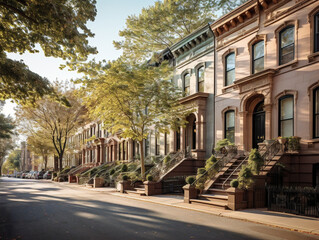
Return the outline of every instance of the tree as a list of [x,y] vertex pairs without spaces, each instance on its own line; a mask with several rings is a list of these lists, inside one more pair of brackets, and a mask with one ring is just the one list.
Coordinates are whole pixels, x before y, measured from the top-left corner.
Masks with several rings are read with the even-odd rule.
[[16,149],[12,151],[11,151],[6,160],[7,164],[7,169],[10,170],[15,171],[13,170],[19,171],[20,167],[21,157],[21,151],[20,149]]
[[185,115],[187,114],[184,108],[178,101],[182,95],[180,91],[173,85],[169,79],[172,70],[168,63],[164,62],[158,67],[151,66],[148,64],[135,64],[131,65],[120,59],[105,65],[100,63],[91,65],[87,67],[85,72],[88,76],[76,82],[83,84],[82,92],[84,101],[93,119],[100,119],[103,123],[106,129],[114,134],[120,132],[122,137],[130,138],[139,142],[141,159],[141,175],[144,180],[145,174],[143,140],[147,138],[153,127],[160,132],[169,131],[170,127],[184,124]]
[[85,120],[85,116],[86,110],[84,106],[82,106],[80,99],[75,96],[73,87],[69,88],[61,84],[57,84],[54,89],[57,93],[65,95],[71,106],[72,107],[67,107],[46,97],[36,102],[34,107],[33,105],[20,106],[17,112],[17,117],[22,125],[30,125],[29,128],[42,132],[46,137],[50,139],[59,159],[59,169],[62,170],[62,163],[64,154],[69,136],[74,133],[79,125],[82,125]]
[[43,129],[40,129],[35,132],[33,131],[29,132],[30,135],[28,136],[27,141],[28,149],[35,154],[41,156],[44,164],[44,168],[45,172],[47,170],[48,156],[50,153],[54,153],[55,149],[52,141],[50,138],[50,136],[47,131],[43,131]]
[[114,41],[114,44],[117,49],[122,49],[125,56],[129,57],[135,61],[138,59],[144,60],[150,58],[154,52],[158,52],[167,48],[193,32],[195,30],[200,27],[213,21],[216,17],[215,13],[222,9],[228,11],[238,5],[248,0],[237,0],[233,1],[225,0],[166,0],[162,1],[157,1],[154,5],[147,8],[143,8],[141,13],[138,15],[132,15],[127,18],[125,29],[120,31],[119,35],[125,39],[121,41]]
[[54,98],[58,98],[52,86],[48,80],[30,71],[26,65],[20,61],[15,61],[7,58],[6,52],[18,53],[22,54],[26,52],[35,53],[41,48],[46,56],[57,57],[67,61],[67,65],[74,70],[76,65],[79,61],[85,61],[90,53],[96,53],[96,49],[88,45],[88,37],[93,37],[94,35],[86,26],[87,21],[94,21],[96,15],[95,0],[63,0],[59,1],[53,0],[49,1],[35,0],[0,0],[0,7],[0,47],[0,99],[14,99],[16,102],[25,103],[29,101],[34,102],[46,94],[53,95]]

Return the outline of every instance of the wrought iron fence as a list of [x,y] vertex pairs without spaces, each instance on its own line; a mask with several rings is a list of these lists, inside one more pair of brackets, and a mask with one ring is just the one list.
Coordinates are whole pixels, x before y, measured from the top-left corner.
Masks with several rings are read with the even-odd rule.
[[183,193],[183,187],[185,184],[185,180],[186,176],[177,176],[175,177],[171,177],[173,178],[166,179],[162,181],[162,192],[163,194],[172,193]]
[[267,186],[268,196],[268,210],[280,212],[284,212],[289,213],[300,215],[315,217],[319,218],[319,188],[313,188],[289,187],[285,187]]

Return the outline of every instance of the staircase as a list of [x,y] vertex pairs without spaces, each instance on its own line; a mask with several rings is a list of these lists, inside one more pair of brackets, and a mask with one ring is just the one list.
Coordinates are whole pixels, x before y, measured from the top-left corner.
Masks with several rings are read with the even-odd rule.
[[144,182],[139,181],[134,183],[133,182],[133,186],[134,186],[132,190],[125,190],[125,193],[132,195],[136,195],[143,196],[147,195],[145,193],[145,187],[143,183]]
[[214,207],[218,208],[227,209],[228,201],[228,194],[226,189],[230,187],[230,183],[232,180],[237,178],[240,170],[240,165],[247,161],[245,157],[239,156],[240,157],[235,157],[227,163],[225,165],[217,175],[215,179],[206,183],[203,193],[198,195],[198,199],[191,199],[190,202],[197,204],[205,204]]
[[[214,178],[209,180],[205,183],[205,187],[203,193],[199,194],[197,199],[190,199],[190,203],[195,204],[203,204],[218,208],[227,209],[228,203],[228,195],[227,190],[230,186],[230,182],[238,177],[242,165],[248,163],[248,156],[237,156],[229,161],[225,161],[224,166]],[[264,160],[264,166],[262,167],[259,175],[266,176],[280,159],[283,153],[281,151],[281,145],[277,142],[275,142],[269,146],[263,145],[260,150],[261,155]]]

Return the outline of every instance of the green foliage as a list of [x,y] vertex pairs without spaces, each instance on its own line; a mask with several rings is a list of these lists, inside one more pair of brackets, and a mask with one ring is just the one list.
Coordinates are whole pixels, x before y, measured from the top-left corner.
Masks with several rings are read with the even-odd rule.
[[13,0],[11,1],[2,1],[0,5],[1,24],[0,35],[5,37],[0,38],[0,70],[1,74],[0,95],[0,99],[13,99],[18,102],[24,103],[29,102],[33,102],[37,99],[47,94],[53,95],[56,98],[58,98],[48,80],[32,72],[23,62],[12,60],[7,57],[6,53],[10,52],[22,54],[26,52],[34,53],[39,52],[38,47],[41,47],[46,57],[56,57],[64,60],[68,60],[68,65],[73,69],[79,61],[85,61],[90,53],[96,53],[96,49],[88,45],[88,38],[95,35],[86,27],[87,21],[93,21],[96,15],[95,0],[69,1],[44,1],[40,0],[26,1]]
[[153,126],[160,132],[167,132],[170,128],[170,126],[181,125],[185,124],[185,117],[188,113],[178,100],[181,96],[181,91],[169,81],[172,69],[167,62],[163,62],[157,67],[151,66],[147,63],[143,64],[129,64],[121,58],[107,64],[91,62],[83,66],[81,70],[87,76],[82,79],[75,82],[82,83],[83,87],[79,92],[82,97],[91,117],[103,121],[105,128],[112,133],[121,132],[121,136],[139,142],[141,157],[140,161],[141,165],[141,176],[145,177],[144,155],[142,147],[144,141],[151,132]]
[[109,174],[112,175],[115,173],[115,169],[111,169]]
[[239,181],[237,179],[233,179],[230,183],[230,186],[234,188],[237,188],[239,185]]
[[213,149],[217,152],[224,153],[222,152],[226,151],[225,146],[232,145],[234,145],[227,139],[221,139],[223,140],[219,140],[216,144],[216,147]]
[[153,176],[148,174],[146,178],[148,182],[149,181],[153,181]]
[[121,172],[127,172],[128,170],[128,166],[125,164],[123,164],[121,168]]
[[6,139],[11,138],[12,134],[13,134],[13,130],[15,127],[14,122],[13,124],[13,119],[9,116],[10,117],[6,117],[4,114],[0,113],[0,139]]
[[195,182],[195,177],[193,176],[188,176],[186,179],[186,183],[191,185],[192,184]]
[[128,176],[127,175],[123,175],[122,178],[123,181],[127,181],[128,180]]
[[166,155],[163,160],[163,161],[165,165],[168,164],[171,159],[170,155]]
[[11,152],[7,158],[2,170],[4,172],[11,171],[13,172],[15,170],[19,171],[20,169],[21,151],[22,150],[16,149],[12,151]]
[[198,168],[197,171],[197,175],[201,175],[205,173],[206,171],[206,169],[204,168]]
[[249,166],[251,169],[252,173],[256,174],[258,175],[262,166],[263,166],[264,162],[264,161],[259,152],[257,149],[252,149],[249,155],[248,162]]
[[300,148],[300,137],[291,136],[293,137],[289,137],[288,140],[288,150],[294,151],[298,151]]
[[205,167],[206,171],[207,171],[217,162],[217,158],[213,155],[211,157],[206,160]]
[[253,173],[249,165],[243,165],[239,173],[239,175],[237,179],[239,183],[239,186],[237,186],[241,189],[247,189],[252,186],[253,182],[254,184],[253,177]]
[[134,61],[141,60],[145,60],[150,58],[154,52],[158,52],[164,50],[193,32],[200,27],[213,21],[216,17],[215,12],[219,11],[220,9],[229,10],[237,6],[242,0],[229,1],[221,0],[166,0],[162,1],[156,1],[154,5],[142,9],[141,13],[138,15],[132,15],[127,18],[125,29],[119,32],[120,37],[124,37],[124,41],[114,41],[114,44],[117,49],[122,49],[126,57],[128,57]]

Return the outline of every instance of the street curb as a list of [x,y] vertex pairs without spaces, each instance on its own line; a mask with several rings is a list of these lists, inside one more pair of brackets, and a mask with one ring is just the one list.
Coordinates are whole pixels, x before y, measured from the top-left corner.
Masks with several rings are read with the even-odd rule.
[[[150,200],[136,197],[133,197],[127,194],[123,194],[118,192],[108,192],[96,190],[93,190],[93,188],[82,187],[79,185],[63,185],[61,186],[65,186],[72,188],[72,187],[89,191],[103,193],[115,196],[137,200],[165,206],[169,206],[182,209],[204,213],[216,216],[222,217],[249,222],[259,224],[276,228],[303,233],[319,236],[319,229],[310,231],[305,230],[296,228],[294,228],[272,224],[260,221],[252,220],[250,219],[237,217],[233,216],[225,215],[225,213],[220,213],[203,210],[198,209],[189,207],[179,206],[172,204],[164,203]],[[52,182],[57,185],[61,185],[61,184],[57,182]],[[318,231],[318,233],[317,233],[313,231]],[[212,210],[214,210],[213,207]],[[319,225],[319,220],[318,223]]]

